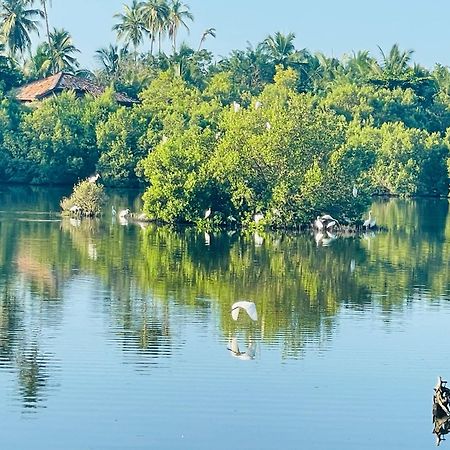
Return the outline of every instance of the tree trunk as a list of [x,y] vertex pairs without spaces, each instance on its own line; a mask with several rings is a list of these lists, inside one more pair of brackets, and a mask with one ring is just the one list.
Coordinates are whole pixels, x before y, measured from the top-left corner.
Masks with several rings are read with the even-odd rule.
[[49,55],[50,59],[51,71],[52,74],[55,74],[55,70],[53,58],[52,44],[51,43],[49,25],[48,15],[47,8],[47,2],[46,0],[42,0],[42,3],[44,12],[46,28],[47,40],[50,54]]

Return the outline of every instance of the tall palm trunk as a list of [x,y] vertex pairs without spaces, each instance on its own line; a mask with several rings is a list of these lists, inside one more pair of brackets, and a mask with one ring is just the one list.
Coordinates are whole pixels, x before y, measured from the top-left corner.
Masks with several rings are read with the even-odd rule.
[[176,52],[176,36],[177,32],[175,28],[173,29],[172,38],[172,42],[173,54],[177,53]]
[[202,38],[200,40],[197,52],[199,52],[201,49],[202,45],[205,40],[205,38],[203,35]]
[[153,32],[151,38],[150,54],[153,56],[153,51],[155,39]]
[[42,4],[43,8],[45,21],[46,27],[47,40],[49,45],[51,44],[50,37],[49,23],[48,16],[47,8],[47,4],[46,0],[42,0]]
[[51,67],[51,74],[55,74],[54,60],[53,55],[52,43],[50,35],[49,22],[48,17],[47,6],[47,2],[46,0],[42,0],[42,4],[44,13],[44,17],[45,21],[47,38],[50,59]]

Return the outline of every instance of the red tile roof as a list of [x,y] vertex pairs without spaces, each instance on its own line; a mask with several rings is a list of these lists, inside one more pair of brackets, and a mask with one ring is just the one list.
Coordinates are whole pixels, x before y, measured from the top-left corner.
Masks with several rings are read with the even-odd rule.
[[[42,99],[54,93],[60,92],[64,90],[71,90],[83,94],[89,94],[95,96],[101,95],[106,89],[90,81],[64,72],[59,73],[28,84],[22,87],[17,91],[16,96],[19,101],[26,102],[30,102]],[[130,105],[138,102],[122,93],[115,93],[116,102],[126,105]]]

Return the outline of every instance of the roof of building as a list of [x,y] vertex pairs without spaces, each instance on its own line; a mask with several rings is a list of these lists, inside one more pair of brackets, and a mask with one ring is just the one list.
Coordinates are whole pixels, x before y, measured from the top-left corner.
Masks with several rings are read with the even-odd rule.
[[[25,85],[17,90],[16,97],[19,101],[26,102],[30,102],[43,99],[53,93],[65,90],[71,90],[94,96],[100,96],[106,89],[86,79],[62,72],[58,73],[48,77]],[[118,103],[125,105],[130,105],[138,102],[122,93],[115,93],[115,97]]]

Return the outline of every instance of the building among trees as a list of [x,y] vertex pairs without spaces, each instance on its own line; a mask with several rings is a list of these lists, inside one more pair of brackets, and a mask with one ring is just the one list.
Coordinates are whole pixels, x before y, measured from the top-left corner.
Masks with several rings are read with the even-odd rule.
[[[91,95],[98,98],[106,89],[86,79],[70,74],[63,72],[59,73],[25,85],[18,89],[16,93],[16,98],[23,103],[31,103],[36,102],[65,91],[73,91],[77,96],[82,97],[86,95]],[[130,106],[138,101],[122,93],[115,93],[115,100],[121,105]]]

